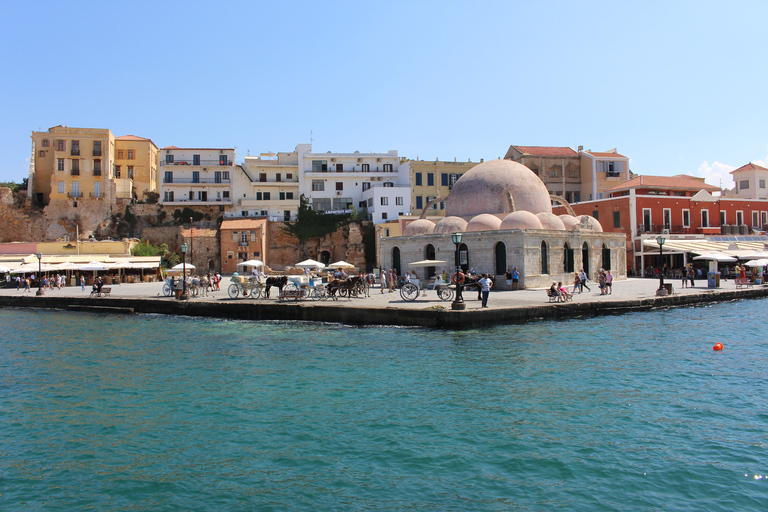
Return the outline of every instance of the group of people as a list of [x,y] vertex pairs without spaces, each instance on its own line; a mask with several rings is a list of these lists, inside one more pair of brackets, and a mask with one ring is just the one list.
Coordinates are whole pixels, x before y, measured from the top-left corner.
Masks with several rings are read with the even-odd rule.
[[689,265],[688,269],[683,268],[681,272],[682,277],[681,284],[682,288],[686,288],[690,280],[690,287],[693,288],[695,284],[695,279],[698,277],[702,277],[702,272],[699,267],[698,272],[693,267]]
[[514,290],[518,290],[519,282],[519,272],[516,266],[511,270],[508,268],[505,274],[506,286],[506,291]]
[[394,269],[381,269],[380,275],[381,293],[383,293],[386,288],[391,294],[396,287],[397,283],[397,274]]
[[573,293],[568,292],[568,291],[562,282],[553,282],[547,294],[551,297],[555,297],[558,302],[565,302],[570,299],[575,292],[575,288]]

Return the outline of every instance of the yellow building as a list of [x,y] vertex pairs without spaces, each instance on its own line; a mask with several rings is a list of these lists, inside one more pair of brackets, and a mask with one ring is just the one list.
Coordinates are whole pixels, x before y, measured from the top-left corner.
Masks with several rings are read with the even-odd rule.
[[109,129],[74,128],[62,126],[51,127],[47,132],[32,132],[32,146],[33,154],[28,191],[37,206],[46,206],[51,199],[70,199],[75,201],[84,198],[112,200],[111,173],[115,147],[115,138]]
[[[401,170],[405,167],[410,176],[412,215],[419,216],[432,199],[446,198],[454,183],[467,171],[476,165],[476,162],[462,162],[409,160],[401,164]],[[430,207],[430,215],[445,217],[444,202],[438,201]]]
[[149,139],[131,135],[115,137],[115,157],[113,168],[116,187],[116,194],[118,198],[130,198],[142,200],[147,192],[158,192],[158,176],[159,154],[158,147]]

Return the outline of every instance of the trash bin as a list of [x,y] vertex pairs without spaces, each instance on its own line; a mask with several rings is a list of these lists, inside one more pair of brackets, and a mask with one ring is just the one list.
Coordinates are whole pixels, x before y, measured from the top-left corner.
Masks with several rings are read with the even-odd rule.
[[664,287],[668,295],[674,294],[673,293],[673,284],[671,283],[664,283]]
[[182,290],[174,290],[174,295],[177,300],[180,299],[182,292]]

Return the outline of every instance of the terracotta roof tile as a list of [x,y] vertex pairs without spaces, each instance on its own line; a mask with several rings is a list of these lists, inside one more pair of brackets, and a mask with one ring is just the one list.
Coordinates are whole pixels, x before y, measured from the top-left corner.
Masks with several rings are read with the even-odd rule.
[[665,189],[676,189],[693,190],[698,191],[703,189],[709,191],[717,191],[721,190],[719,187],[707,184],[695,179],[689,178],[681,175],[675,176],[650,176],[644,175],[632,179],[614,186],[606,190],[606,192],[612,192],[640,188]]
[[571,147],[558,147],[536,146],[512,146],[525,155],[542,156],[549,156],[572,157],[579,156]]
[[151,140],[146,138],[140,137],[133,135],[123,135],[125,136],[121,136],[115,137],[115,140],[122,140],[141,141],[146,141]]
[[599,152],[587,151],[584,153],[587,153],[593,156],[601,158],[629,158],[625,156],[614,152]]
[[757,170],[764,171],[768,171],[765,167],[762,167],[758,165],[754,164],[750,162],[750,163],[747,164],[741,167],[730,172],[730,174],[739,173],[737,172],[744,171]]
[[266,219],[226,219],[222,221],[220,230],[231,229],[255,229],[260,227],[266,224]]

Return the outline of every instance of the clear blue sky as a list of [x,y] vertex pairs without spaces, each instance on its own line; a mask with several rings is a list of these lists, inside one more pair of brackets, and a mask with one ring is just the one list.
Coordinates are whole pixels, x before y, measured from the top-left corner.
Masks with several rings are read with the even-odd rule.
[[31,132],[57,125],[111,129],[116,136],[131,134],[150,138],[160,147],[236,147],[239,161],[249,152],[290,151],[313,134],[315,151],[397,151],[407,158],[476,160],[503,157],[510,144],[568,146],[603,151],[614,147],[630,158],[635,173],[669,175],[680,173],[707,175],[716,186],[720,175],[730,181],[727,171],[752,161],[765,164],[768,159],[768,40],[766,29],[768,1],[672,1],[621,2],[569,1],[411,1],[405,2],[315,1],[3,2],[0,36],[0,182],[27,177]]

